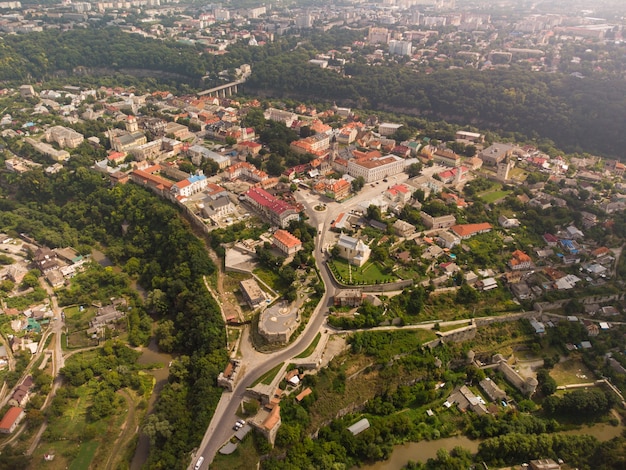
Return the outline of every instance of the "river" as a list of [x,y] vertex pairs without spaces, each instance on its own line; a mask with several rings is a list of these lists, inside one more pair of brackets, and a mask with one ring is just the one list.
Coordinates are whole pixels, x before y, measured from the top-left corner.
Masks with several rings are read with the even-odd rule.
[[[147,413],[152,412],[155,402],[158,397],[161,390],[167,381],[169,373],[169,365],[174,356],[159,352],[156,341],[153,337],[147,348],[143,348],[142,353],[137,362],[140,364],[150,364],[159,363],[163,364],[163,368],[150,370],[149,373],[155,377],[156,383],[152,394],[149,400],[148,405]],[[150,446],[149,440],[145,434],[140,433],[137,445],[130,467],[131,470],[140,470],[147,460]]]
[[[437,450],[444,448],[449,451],[458,446],[462,447],[468,450],[472,453],[476,453],[482,440],[472,440],[464,436],[456,436],[452,437],[440,439],[435,441],[427,441],[413,442],[395,446],[390,458],[386,460],[362,467],[364,470],[398,470],[403,468],[410,460],[416,462],[425,462],[430,458],[436,458]],[[584,426],[579,429],[564,431],[561,434],[579,435],[584,434],[588,434],[592,435],[601,441],[606,441],[621,435],[624,426],[614,426],[607,424],[601,423],[591,426]]]

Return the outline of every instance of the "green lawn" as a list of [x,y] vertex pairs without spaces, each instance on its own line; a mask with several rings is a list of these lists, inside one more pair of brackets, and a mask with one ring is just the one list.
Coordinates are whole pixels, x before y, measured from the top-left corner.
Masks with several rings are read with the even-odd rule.
[[280,278],[278,274],[278,269],[275,271],[271,271],[264,268],[258,268],[252,271],[256,276],[269,286],[276,291],[280,291]]
[[[378,263],[369,260],[364,266],[360,267],[350,266],[347,261],[340,259],[335,259],[331,262],[336,269],[336,273],[342,278],[339,280],[346,284],[372,284],[389,282],[398,280],[396,276],[392,274],[384,274],[381,269]],[[350,283],[350,275],[352,279]]]
[[84,470],[89,468],[99,444],[97,441],[92,440],[81,444],[78,454],[69,467],[69,470]]
[[481,196],[482,199],[487,203],[493,203],[507,196],[510,192],[510,191],[499,190],[497,191],[489,192]]
[[276,366],[272,369],[264,374],[255,381],[252,385],[252,387],[253,387],[259,383],[261,383],[265,385],[270,385],[284,364],[284,362]]
[[297,358],[306,358],[310,356],[314,351],[318,344],[321,338],[321,333],[317,333],[316,337],[314,339],[310,345],[300,354],[295,357]]

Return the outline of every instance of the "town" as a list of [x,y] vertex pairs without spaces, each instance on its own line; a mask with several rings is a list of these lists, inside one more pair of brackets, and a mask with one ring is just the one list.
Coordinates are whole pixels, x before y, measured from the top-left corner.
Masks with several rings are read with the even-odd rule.
[[[456,378],[439,376],[424,419],[454,410],[494,416],[508,409],[528,410],[528,397],[541,397],[557,412],[562,403],[548,396],[565,389],[599,390],[609,405],[622,408],[626,355],[609,340],[623,334],[622,251],[626,188],[623,162],[594,156],[555,155],[527,143],[489,139],[484,133],[462,129],[431,137],[398,121],[382,121],[357,109],[263,101],[205,94],[178,96],[168,92],[136,93],[128,89],[67,87],[52,90],[23,85],[17,89],[3,89],[3,100],[11,105],[2,117],[5,177],[54,178],[92,162],[89,171],[112,187],[141,185],[178,208],[195,231],[205,237],[222,259],[218,283],[207,286],[219,305],[227,331],[228,364],[216,380],[226,390],[196,455],[210,462],[216,453],[239,455],[238,442],[250,449],[249,433],[256,429],[271,445],[288,443],[279,429],[294,429],[289,417],[284,424],[281,410],[320,397],[313,377],[355,345],[345,332],[366,329],[388,336],[391,329],[416,335],[437,369],[455,345],[474,344],[462,361],[450,355],[447,360],[463,371]],[[69,375],[63,367],[70,355],[127,335],[131,308],[124,297],[86,296],[74,284],[107,260],[101,253],[78,246],[56,246],[55,238],[37,239],[33,233],[8,231],[2,237],[4,310],[2,363],[14,386],[3,388],[3,402],[9,405],[0,426],[3,433],[21,433],[33,410],[47,407],[52,377]],[[503,329],[519,341],[495,344],[483,335]],[[548,455],[538,455],[531,468],[563,468]],[[347,428],[354,437],[368,430],[371,418],[361,418]],[[274,360],[288,345],[298,343],[303,352]],[[230,398],[245,391],[244,415],[234,415],[241,404]],[[48,448],[43,456],[51,462],[63,458]],[[164,347],[168,336],[159,332],[159,346]],[[122,235],[130,230],[130,222],[123,221]],[[54,442],[44,436],[40,448]]]

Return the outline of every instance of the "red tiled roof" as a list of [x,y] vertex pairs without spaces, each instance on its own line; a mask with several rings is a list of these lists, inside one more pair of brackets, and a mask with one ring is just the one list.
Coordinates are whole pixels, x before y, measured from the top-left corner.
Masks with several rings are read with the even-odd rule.
[[6,412],[4,416],[0,422],[0,430],[9,430],[13,425],[23,411],[23,408],[17,407],[12,407]]
[[273,196],[266,191],[260,188],[250,188],[245,194],[258,204],[277,214],[281,214],[288,210],[295,210],[295,208],[289,204]]
[[492,226],[488,223],[478,223],[476,224],[460,224],[452,226],[451,229],[457,236],[463,237],[470,236],[479,232],[491,230]]
[[301,240],[300,240],[289,232],[285,230],[279,229],[274,234],[274,238],[284,245],[289,248],[301,245]]

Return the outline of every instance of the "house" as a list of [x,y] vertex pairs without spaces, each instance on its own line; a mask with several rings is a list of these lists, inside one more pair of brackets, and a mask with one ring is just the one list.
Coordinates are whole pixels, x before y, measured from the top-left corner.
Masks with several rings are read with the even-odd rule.
[[308,387],[305,389],[295,397],[297,402],[301,402],[305,397],[311,394],[312,394],[312,389]]
[[296,237],[289,232],[283,229],[279,229],[274,232],[272,239],[273,244],[284,254],[287,256],[293,255],[302,248],[302,242]]
[[44,135],[47,142],[55,142],[61,147],[76,148],[83,142],[84,136],[72,129],[62,126],[53,126],[46,131]]
[[512,155],[513,151],[513,146],[506,144],[498,143],[494,143],[489,147],[485,149],[478,154],[478,157],[482,160],[484,164],[491,166],[495,166],[506,158]]
[[394,203],[401,204],[406,204],[410,200],[412,196],[411,192],[407,186],[402,184],[397,184],[390,187],[383,193],[385,197]]
[[59,263],[57,258],[57,254],[49,248],[45,247],[41,247],[36,250],[33,257],[33,260],[38,269],[43,273],[47,272],[58,267]]
[[349,261],[349,263],[359,267],[363,266],[368,260],[372,250],[361,240],[342,234],[340,234],[337,246],[339,250],[339,256]]
[[12,433],[22,420],[25,416],[25,412],[23,408],[19,407],[11,407],[5,414],[0,423],[0,433],[8,434]]
[[545,334],[545,325],[541,322],[533,318],[532,317],[529,322],[534,329],[536,334],[540,335]]
[[454,225],[450,228],[452,232],[456,234],[459,238],[464,239],[470,238],[475,235],[490,232],[492,228],[491,224],[487,223],[478,223],[474,224],[464,224]]
[[482,398],[475,395],[467,386],[463,385],[454,389],[451,395],[447,399],[443,406],[449,407],[453,404],[456,404],[458,409],[463,412],[469,409],[473,411],[479,415],[483,415],[488,413]]
[[439,233],[436,240],[439,245],[444,247],[450,249],[459,244],[461,239],[453,233],[446,231]]
[[532,460],[529,462],[531,470],[561,470],[561,465],[551,459],[539,459],[537,460]]
[[379,126],[379,134],[382,136],[390,136],[397,132],[403,126],[402,124],[388,123],[381,123]]
[[244,198],[256,209],[269,219],[271,223],[285,229],[292,220],[299,220],[299,215],[296,208],[286,202],[275,197],[263,189],[252,187],[245,193]]
[[343,307],[347,306],[352,307],[356,307],[360,306],[363,300],[363,295],[361,290],[357,289],[343,289],[336,294],[334,298],[334,305],[337,306]]
[[451,227],[456,224],[456,219],[454,215],[447,215],[434,217],[421,210],[420,215],[423,224],[429,229],[445,229]]
[[255,279],[251,278],[252,279],[247,279],[240,282],[240,290],[245,300],[251,308],[255,308],[260,304],[265,301],[265,295]]
[[512,257],[508,263],[509,267],[513,270],[525,270],[530,269],[533,265],[532,261],[529,255],[520,250],[516,250],[512,253]]
[[416,227],[408,222],[398,219],[394,222],[393,226],[394,234],[395,232],[398,236],[406,238],[414,234],[416,231]]
[[461,158],[456,154],[452,151],[447,149],[437,149],[433,155],[433,160],[437,163],[450,167],[457,168],[461,166]]
[[503,400],[507,400],[507,396],[506,392],[499,387],[494,381],[487,377],[479,382],[479,385],[491,401],[498,402]]
[[503,215],[501,215],[498,219],[498,223],[504,228],[508,229],[509,228],[517,228],[520,226],[520,222],[518,219],[514,218],[509,218]]

